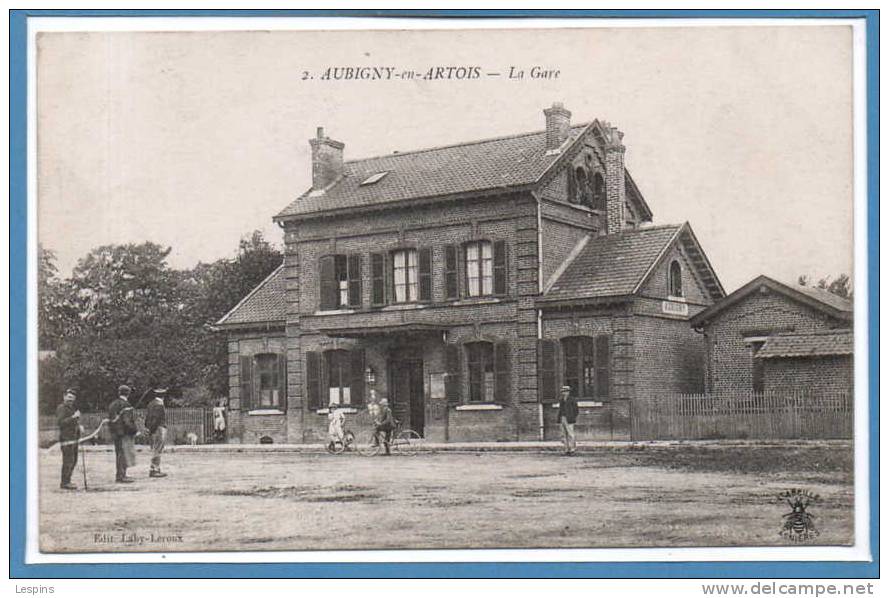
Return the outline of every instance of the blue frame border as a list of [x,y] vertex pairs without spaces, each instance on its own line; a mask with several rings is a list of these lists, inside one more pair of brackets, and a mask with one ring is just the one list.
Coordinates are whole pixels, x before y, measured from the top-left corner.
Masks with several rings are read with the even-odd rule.
[[[10,497],[10,578],[474,578],[879,578],[879,9],[854,10],[10,10],[10,158],[10,398],[9,411]],[[871,562],[759,562],[501,563],[243,563],[28,564],[24,563],[26,524],[26,430],[13,422],[26,422],[27,113],[27,19],[33,17],[212,17],[333,17],[508,18],[831,18],[862,19],[866,20],[867,100],[867,208],[869,368],[870,541],[873,558]]]

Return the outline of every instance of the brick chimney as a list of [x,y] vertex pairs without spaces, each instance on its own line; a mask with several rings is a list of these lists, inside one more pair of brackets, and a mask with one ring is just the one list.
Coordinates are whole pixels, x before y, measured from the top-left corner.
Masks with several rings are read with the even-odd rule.
[[567,138],[570,131],[570,122],[571,112],[564,108],[563,103],[556,102],[549,108],[543,110],[546,120],[546,149],[549,151],[558,149]]
[[622,142],[623,134],[616,127],[611,127],[609,123],[605,123],[605,176],[606,198],[606,222],[605,233],[610,234],[620,232],[625,226],[625,207],[626,195],[624,158],[625,148]]
[[329,138],[325,136],[323,127],[317,127],[316,138],[309,140],[312,152],[312,185],[313,191],[322,191],[343,175],[343,154],[344,144]]

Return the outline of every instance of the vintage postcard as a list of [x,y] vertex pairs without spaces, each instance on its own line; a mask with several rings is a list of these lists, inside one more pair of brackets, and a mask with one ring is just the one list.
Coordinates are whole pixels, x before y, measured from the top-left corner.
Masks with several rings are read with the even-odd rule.
[[48,24],[33,31],[35,330],[30,444],[33,516],[29,555],[37,562],[136,562],[183,559],[340,560],[859,560],[868,558],[866,264],[860,251],[865,191],[856,166],[861,143],[861,23],[829,19],[813,22],[547,22],[261,19],[206,23],[197,18]]

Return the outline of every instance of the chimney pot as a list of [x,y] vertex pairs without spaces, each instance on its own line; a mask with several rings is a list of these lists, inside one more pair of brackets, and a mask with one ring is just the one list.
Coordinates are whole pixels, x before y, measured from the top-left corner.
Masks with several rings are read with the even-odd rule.
[[317,126],[316,137],[318,139],[323,139],[324,137],[324,128],[319,126],[318,128]]

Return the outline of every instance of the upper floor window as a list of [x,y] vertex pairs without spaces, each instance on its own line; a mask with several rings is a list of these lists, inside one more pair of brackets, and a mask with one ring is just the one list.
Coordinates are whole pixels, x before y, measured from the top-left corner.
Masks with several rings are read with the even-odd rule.
[[682,269],[680,264],[677,260],[673,260],[670,265],[668,276],[668,295],[674,297],[683,297],[682,276]]
[[419,288],[418,279],[418,252],[414,249],[395,250],[392,255],[393,273],[393,283],[395,302],[399,303],[417,301]]
[[467,243],[465,247],[466,266],[467,296],[472,297],[493,294],[493,250],[491,241],[477,241],[475,242]]
[[593,175],[592,208],[596,210],[606,210],[606,189],[603,176],[598,172]]
[[355,255],[331,255],[322,257],[320,261],[320,289],[321,293],[320,306],[322,310],[326,310],[361,306],[361,262],[360,255]]
[[564,384],[570,386],[575,397],[582,398],[607,399],[610,391],[610,341],[608,336],[603,335],[595,337],[581,336],[561,339],[564,358]]

